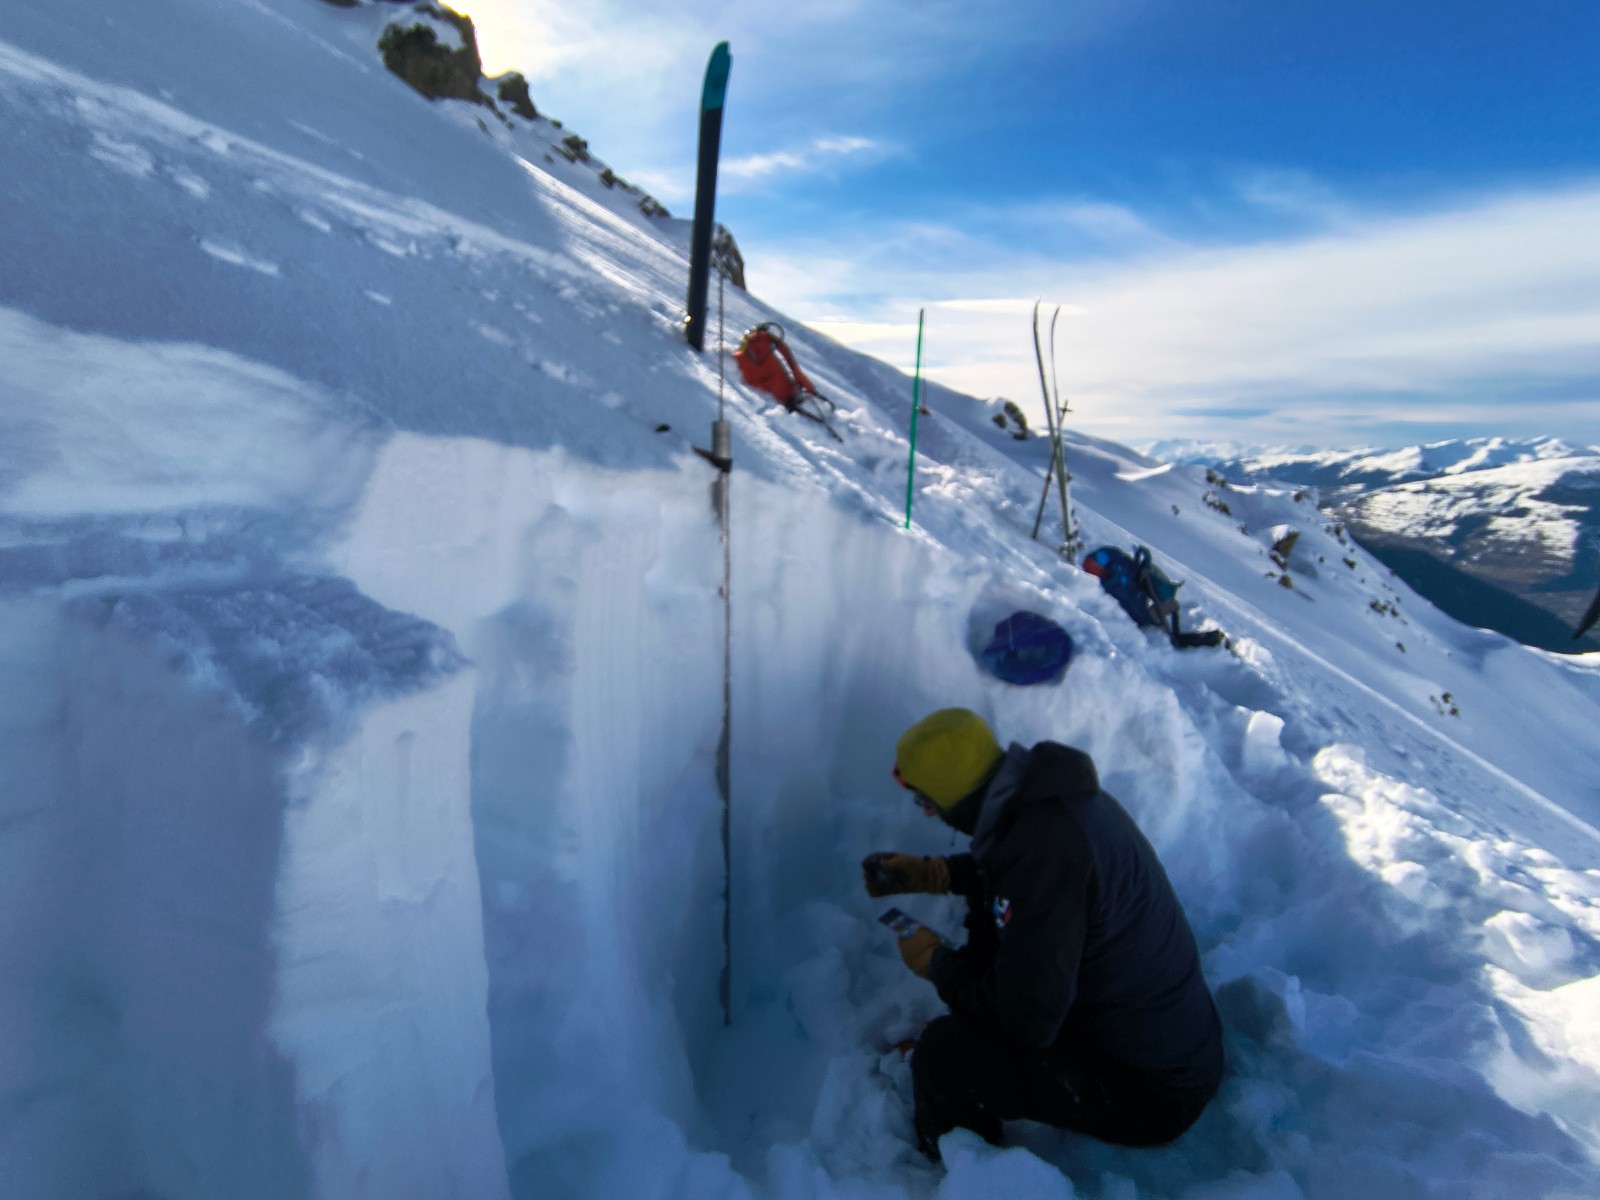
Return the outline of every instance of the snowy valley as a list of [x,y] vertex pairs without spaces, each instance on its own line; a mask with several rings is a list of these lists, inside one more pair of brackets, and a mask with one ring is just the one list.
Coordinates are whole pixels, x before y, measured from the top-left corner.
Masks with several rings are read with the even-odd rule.
[[1215,448],[1161,444],[1146,448],[1170,461],[1209,464],[1225,479],[1315,488],[1319,504],[1348,526],[1353,535],[1421,594],[1463,623],[1493,629],[1524,643],[1564,654],[1593,648],[1595,633],[1586,640],[1572,637],[1600,585],[1600,447],[1579,448],[1549,437],[1522,441],[1494,437],[1448,441],[1390,451],[1221,453]]
[[[59,0],[9,9],[0,27],[0,219],[0,895],[0,1194],[33,1200],[974,1197],[1586,1197],[1600,1185],[1600,655],[1555,656],[1453,621],[1416,595],[1292,487],[1265,480],[1217,491],[1203,471],[1069,432],[1073,493],[1089,544],[1148,545],[1182,587],[1188,621],[1226,628],[1234,649],[1179,652],[1146,637],[1084,571],[1029,536],[1049,447],[997,429],[989,404],[925,387],[912,529],[903,529],[911,381],[728,288],[728,336],[775,317],[838,412],[839,443],[726,378],[733,433],[731,874],[725,879],[714,762],[723,713],[721,551],[700,456],[719,398],[718,356],[683,346],[684,230],[565,154],[562,130],[457,100],[431,104],[385,70],[375,44],[398,6],[297,0]],[[949,853],[957,839],[911,807],[889,776],[897,734],[931,708],[978,709],[1004,738],[1081,746],[1158,849],[1191,918],[1227,1028],[1230,1076],[1201,1123],[1170,1148],[1135,1152],[1024,1124],[1004,1150],[953,1133],[936,1168],[910,1142],[904,1039],[942,1008],[930,985],[907,973],[860,885],[858,859],[875,848]],[[1058,684],[1017,689],[984,673],[973,654],[999,619],[1024,607],[1059,620],[1078,649]],[[959,927],[954,900],[909,902],[930,925]],[[732,1023],[719,1001],[727,889]],[[1301,533],[1286,565],[1269,556],[1281,525]]]

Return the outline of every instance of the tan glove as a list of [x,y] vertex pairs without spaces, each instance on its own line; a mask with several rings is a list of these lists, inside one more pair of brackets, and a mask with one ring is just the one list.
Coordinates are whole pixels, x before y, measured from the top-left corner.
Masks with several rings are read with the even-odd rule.
[[947,861],[941,857],[924,857],[892,852],[875,852],[865,857],[861,863],[866,891],[872,897],[911,893],[944,894],[950,891],[950,876]]
[[939,936],[930,929],[922,928],[907,937],[898,940],[898,946],[902,959],[912,972],[923,978],[928,978],[934,953],[941,944]]

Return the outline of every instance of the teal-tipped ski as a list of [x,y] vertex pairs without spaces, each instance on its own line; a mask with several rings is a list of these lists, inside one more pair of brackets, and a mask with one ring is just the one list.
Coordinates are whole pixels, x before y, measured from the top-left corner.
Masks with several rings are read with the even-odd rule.
[[692,226],[690,272],[685,333],[688,344],[697,352],[703,350],[715,201],[723,111],[731,65],[728,42],[721,42],[714,49],[709,59],[703,83],[699,137],[695,212]]

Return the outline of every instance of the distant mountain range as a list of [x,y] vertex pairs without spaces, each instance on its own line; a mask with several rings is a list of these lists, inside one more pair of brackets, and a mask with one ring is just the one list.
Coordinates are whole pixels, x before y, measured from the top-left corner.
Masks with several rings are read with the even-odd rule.
[[1573,446],[1556,438],[1530,439],[1483,438],[1445,441],[1393,450],[1276,450],[1201,443],[1162,442],[1142,449],[1167,461],[1209,465],[1233,483],[1279,483],[1314,489],[1320,506],[1342,518],[1357,539],[1418,592],[1464,623],[1496,630],[1527,644],[1561,652],[1600,649],[1600,629],[1574,643],[1571,634],[1600,583],[1600,446]]

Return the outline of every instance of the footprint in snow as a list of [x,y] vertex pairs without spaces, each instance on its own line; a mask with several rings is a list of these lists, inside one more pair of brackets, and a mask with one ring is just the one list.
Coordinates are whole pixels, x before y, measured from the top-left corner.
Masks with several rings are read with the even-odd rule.
[[218,241],[203,237],[199,244],[201,250],[219,260],[237,266],[244,267],[268,276],[276,277],[281,274],[277,264],[253,257],[235,243]]
[[550,378],[559,382],[570,385],[580,385],[586,382],[585,377],[577,370],[565,364],[548,360],[539,360],[533,364],[537,369]]
[[409,257],[417,253],[415,242],[403,245],[386,239],[377,233],[369,231],[366,235],[366,240],[376,248],[390,255],[401,258]]
[[98,131],[93,134],[93,144],[88,152],[91,156],[106,165],[136,177],[147,177],[153,174],[156,166],[156,160],[150,152],[138,144],[117,139]]
[[334,139],[311,126],[302,123],[294,120],[286,120],[289,126],[323,144],[331,146],[337,145]]
[[198,176],[181,168],[169,167],[165,173],[171,182],[195,198],[201,200],[209,199],[211,189],[205,180]]

